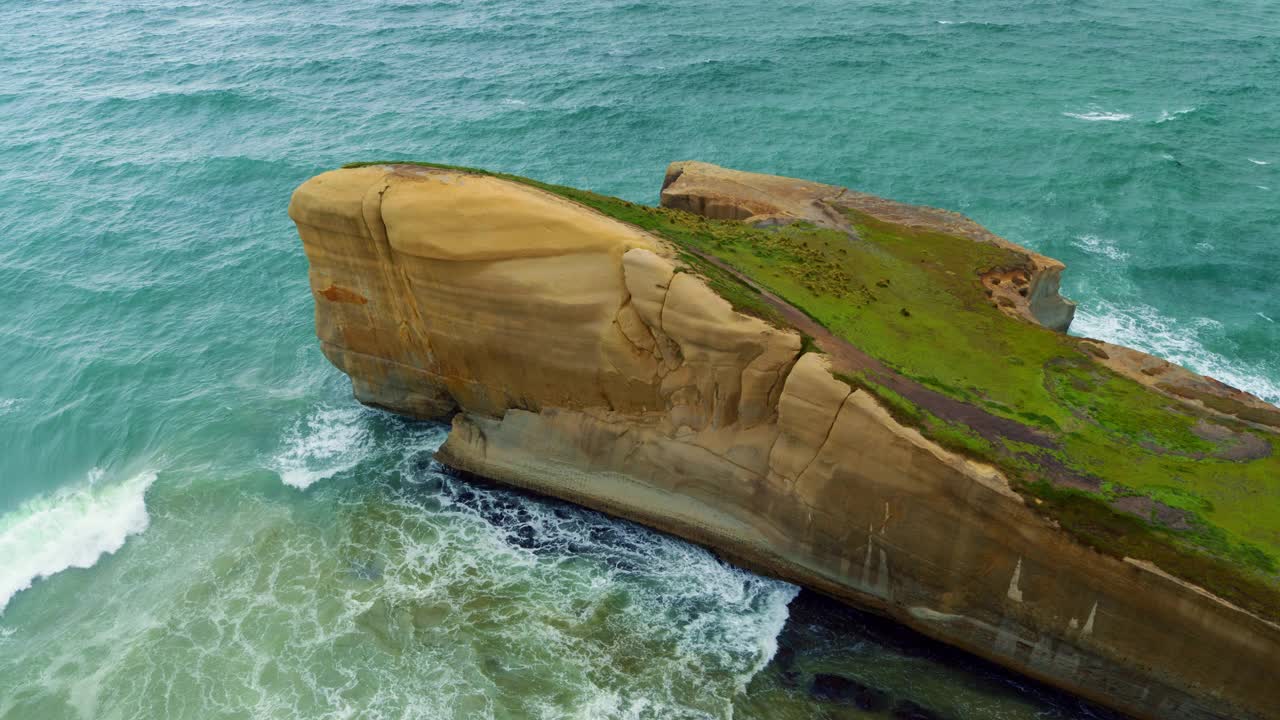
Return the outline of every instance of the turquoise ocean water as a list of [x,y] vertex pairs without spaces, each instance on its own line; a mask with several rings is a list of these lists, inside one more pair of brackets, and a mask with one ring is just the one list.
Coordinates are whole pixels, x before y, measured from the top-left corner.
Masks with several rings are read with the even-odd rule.
[[285,209],[291,190],[310,175],[354,159],[413,158],[488,167],[654,203],[666,162],[682,158],[809,178],[962,211],[1011,239],[1069,263],[1064,292],[1082,304],[1074,332],[1135,345],[1280,402],[1280,5],[1258,1],[918,2],[594,1],[325,2],[156,0],[148,2],[6,2],[0,9],[0,640],[0,718],[784,718],[861,716],[808,697],[813,672],[838,672],[958,718],[1091,718],[1095,711],[777,583],[724,565],[703,550],[592,513],[448,478],[429,459],[445,430],[360,408],[315,343],[304,256]]

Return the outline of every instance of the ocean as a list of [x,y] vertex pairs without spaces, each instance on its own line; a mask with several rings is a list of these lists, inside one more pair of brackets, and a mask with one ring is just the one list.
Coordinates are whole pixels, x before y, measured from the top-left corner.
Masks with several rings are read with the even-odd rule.
[[0,513],[0,718],[861,718],[809,691],[816,673],[843,674],[953,718],[1093,718],[1101,711],[778,581],[754,576],[684,542],[578,508],[450,476],[430,459],[448,429],[362,408],[318,350],[302,246],[285,212],[291,190],[310,176],[352,160],[413,159],[486,167],[654,204],[667,162],[688,159],[821,181],[962,212],[1012,240],[1068,263],[1063,293],[1081,303],[1073,332],[1142,348],[1277,402],[1280,380],[1280,6],[1263,0],[875,2],[455,0],[7,2],[0,10]]

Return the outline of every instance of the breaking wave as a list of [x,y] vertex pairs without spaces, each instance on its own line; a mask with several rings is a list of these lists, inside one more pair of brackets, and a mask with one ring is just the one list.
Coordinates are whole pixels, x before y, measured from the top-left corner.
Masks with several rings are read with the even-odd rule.
[[1115,122],[1124,121],[1131,119],[1132,115],[1128,113],[1118,112],[1111,112],[1096,110],[1082,113],[1066,112],[1062,113],[1064,116],[1092,122],[1101,121]]
[[1079,249],[1091,254],[1098,255],[1117,262],[1127,260],[1130,254],[1121,250],[1112,243],[1096,235],[1088,234],[1076,237],[1072,244]]
[[1162,110],[1159,117],[1154,121],[1158,124],[1174,120],[1184,115],[1194,112],[1197,108],[1193,106],[1170,112],[1166,110]]
[[1096,338],[1139,349],[1251,393],[1271,403],[1280,403],[1280,383],[1268,376],[1265,368],[1255,368],[1230,359],[1208,349],[1206,335],[1220,329],[1220,322],[1201,317],[1189,323],[1173,321],[1151,306],[1140,304],[1122,306],[1106,301],[1098,301],[1079,308],[1072,326],[1072,333]]
[[282,448],[269,464],[285,484],[304,490],[317,482],[354,468],[372,449],[371,431],[367,422],[370,412],[358,406],[332,407],[323,406],[294,422],[284,435]]
[[144,496],[156,478],[155,472],[144,472],[119,483],[86,482],[78,486],[31,499],[15,510],[0,517],[0,579],[0,613],[16,594],[30,587],[37,579],[49,577],[66,569],[92,567],[102,555],[114,553],[122,547],[128,537],[145,531],[150,523]]

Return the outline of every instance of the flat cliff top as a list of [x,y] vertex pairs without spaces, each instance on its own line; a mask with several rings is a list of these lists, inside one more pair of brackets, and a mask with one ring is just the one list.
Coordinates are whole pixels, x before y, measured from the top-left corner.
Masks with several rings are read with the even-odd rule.
[[355,163],[469,172],[519,182],[585,206],[666,240],[688,271],[699,274],[736,309],[802,333],[807,347],[828,353],[838,379],[873,392],[899,419],[945,447],[1000,469],[1016,492],[1083,542],[1105,553],[1145,561],[1253,612],[1276,620],[1280,610],[1280,410],[1244,393],[1137,351],[1063,333],[1074,307],[1056,294],[1061,263],[1011,244],[957,213],[905,205],[828,185],[732,171],[700,163],[674,163],[663,189],[664,207],[654,207],[514,176],[426,163]]

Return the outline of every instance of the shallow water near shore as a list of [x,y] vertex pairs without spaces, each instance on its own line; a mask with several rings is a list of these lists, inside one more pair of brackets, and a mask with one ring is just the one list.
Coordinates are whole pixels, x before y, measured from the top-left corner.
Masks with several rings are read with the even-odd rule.
[[[915,636],[892,624],[727,565],[702,548],[571,505],[454,477],[430,458],[447,433],[442,425],[408,423],[371,410],[322,406],[298,425],[312,434],[295,436],[283,462],[307,465],[318,487],[301,495],[269,476],[157,486],[147,497],[154,527],[128,541],[129,551],[101,559],[91,575],[63,572],[9,603],[0,648],[0,718],[123,717],[728,718],[882,717],[906,699],[953,718],[1107,717],[1081,703]],[[854,703],[814,695],[814,679],[822,674],[854,678],[884,694],[879,712],[862,713]],[[312,441],[330,431],[343,439]]]
[[0,666],[0,718],[570,718],[858,718],[857,707],[813,696],[814,677],[838,674],[952,718],[1089,718],[1097,711],[782,584],[725,565],[700,548],[589,512],[450,477],[429,461],[445,430],[358,407],[314,340],[306,261],[285,209],[291,189],[311,175],[355,159],[409,158],[481,166],[654,203],[667,161],[694,158],[748,170],[789,174],[963,212],[1008,238],[1069,263],[1063,293],[1082,303],[1074,331],[1146,349],[1277,402],[1280,398],[1280,252],[1276,192],[1280,191],[1280,10],[1266,3],[854,2],[765,3],[259,2],[18,3],[0,12],[0,299]]

